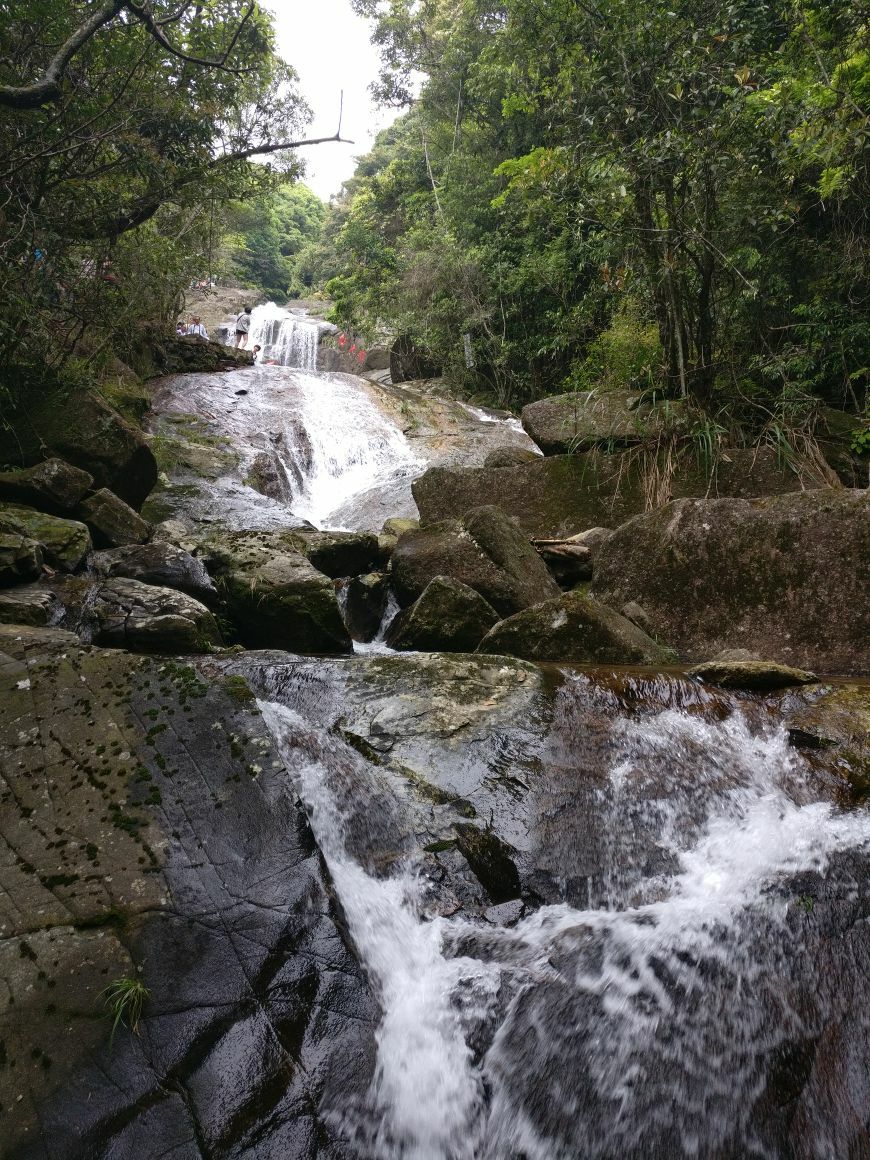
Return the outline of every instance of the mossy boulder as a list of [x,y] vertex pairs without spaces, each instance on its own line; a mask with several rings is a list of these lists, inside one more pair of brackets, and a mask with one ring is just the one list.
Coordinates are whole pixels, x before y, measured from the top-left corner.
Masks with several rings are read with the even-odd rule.
[[593,391],[573,392],[537,400],[523,408],[521,418],[524,429],[547,456],[585,451],[598,446],[622,447],[658,439],[683,428],[686,423],[686,405],[680,400],[648,401],[636,391]]
[[9,589],[0,590],[0,623],[34,626],[48,626],[60,611],[61,605],[55,593],[48,587],[37,583],[23,585]]
[[226,615],[232,623],[241,642],[253,648],[275,648],[304,653],[325,654],[352,652],[352,641],[343,621],[332,581],[316,569],[298,549],[291,532],[228,532],[215,537],[202,545],[201,556],[215,582]]
[[713,660],[690,668],[687,674],[705,682],[725,688],[744,689],[754,691],[765,691],[813,683],[818,679],[813,673],[774,662],[759,660]]
[[24,536],[40,544],[45,561],[53,567],[68,572],[74,571],[82,564],[92,547],[90,533],[84,523],[47,514],[32,508],[11,504],[0,504],[0,531]]
[[528,462],[504,467],[464,468],[430,467],[411,486],[423,525],[449,519],[461,519],[467,510],[485,504],[494,504],[513,517],[524,532],[533,539],[563,539],[595,527],[615,527],[646,510],[677,497],[713,495],[751,497],[792,491],[804,484],[819,485],[779,464],[773,449],[736,449],[728,451],[712,474],[700,467],[692,447],[687,445],[675,460],[662,453],[638,448],[607,453],[597,448],[580,454],[537,457]]
[[534,461],[541,457],[531,449],[513,446],[496,447],[486,455],[483,466],[489,468],[510,467]]
[[287,541],[307,558],[315,569],[334,579],[364,574],[376,568],[380,558],[378,536],[374,533],[343,531],[322,531],[313,529],[295,531],[286,534]]
[[558,587],[529,541],[504,512],[492,505],[467,512],[463,521],[445,521],[404,534],[398,541],[391,560],[391,577],[400,604],[407,605],[417,599],[436,575],[450,577],[475,590],[501,615],[507,615],[558,594]]
[[618,607],[635,600],[645,609],[655,633],[669,642],[685,660],[700,661],[728,649],[749,647],[767,659],[819,672],[860,674],[870,672],[870,603],[867,599],[867,578],[870,573],[870,495],[860,490],[821,490],[794,493],[749,501],[732,499],[683,499],[636,518],[617,530],[600,550],[590,591],[599,600]]
[[148,653],[201,653],[221,644],[221,637],[213,615],[203,604],[184,593],[126,578],[118,578],[106,582],[98,588],[90,606],[90,612],[95,621],[94,640],[96,644]]
[[88,497],[78,507],[77,512],[93,533],[95,542],[102,547],[116,547],[124,545],[145,543],[151,536],[151,525],[132,508],[110,490],[103,488]]
[[829,769],[833,768],[848,783],[855,798],[865,802],[870,796],[870,686],[853,684],[819,684],[785,691],[779,704],[793,745],[804,750],[809,758],[814,754],[824,757],[824,765]]
[[668,651],[616,611],[580,592],[571,592],[518,613],[500,622],[484,637],[477,650],[481,653],[512,656],[535,661],[556,661],[580,664],[661,664],[669,659]]
[[137,510],[156,483],[158,470],[151,448],[141,432],[119,414],[94,390],[70,390],[46,377],[45,385],[32,383],[28,390],[17,390],[4,416],[8,423],[0,432],[0,461],[25,467],[42,463],[47,455],[59,458],[90,474],[98,487],[108,487]]
[[93,477],[87,472],[73,466],[60,459],[52,458],[28,468],[0,473],[0,499],[36,508],[42,511],[64,514],[70,512],[84,497],[93,485]]
[[486,634],[499,620],[498,614],[487,601],[472,588],[448,576],[436,576],[427,586],[419,598],[410,607],[399,613],[388,630],[386,638],[387,644],[398,650],[408,650],[438,652],[473,652]]

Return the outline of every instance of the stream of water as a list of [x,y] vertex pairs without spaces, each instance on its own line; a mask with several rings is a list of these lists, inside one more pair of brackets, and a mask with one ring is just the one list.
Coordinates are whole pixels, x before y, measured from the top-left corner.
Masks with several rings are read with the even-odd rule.
[[[310,816],[360,956],[375,984],[382,1008],[376,1074],[365,1106],[347,1109],[343,1130],[368,1160],[569,1160],[573,1158],[782,1157],[790,1154],[757,1117],[777,1055],[819,1035],[833,1003],[805,954],[813,901],[800,897],[800,880],[826,875],[837,859],[870,851],[870,819],[865,812],[844,812],[820,797],[811,775],[776,722],[749,719],[737,705],[727,714],[649,704],[637,716],[614,715],[608,724],[603,767],[577,770],[578,784],[594,782],[583,803],[597,843],[593,869],[585,876],[583,905],[567,878],[583,835],[564,825],[565,901],[540,907],[509,928],[463,917],[440,917],[427,909],[425,854],[415,843],[402,789],[395,783],[392,822],[372,814],[372,797],[347,783],[347,761],[357,761],[359,779],[378,777],[295,705],[285,685],[280,703],[261,704]],[[596,716],[596,689],[567,678],[553,724],[538,751],[545,779],[549,762],[581,761]],[[407,853],[388,874],[375,872],[359,855],[361,834],[382,845],[384,825],[398,826]],[[845,892],[856,889],[847,872]]]

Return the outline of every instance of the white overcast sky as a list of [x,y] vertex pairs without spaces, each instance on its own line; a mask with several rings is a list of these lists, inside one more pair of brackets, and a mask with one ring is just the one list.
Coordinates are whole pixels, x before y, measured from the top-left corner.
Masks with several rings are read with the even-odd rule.
[[307,137],[328,136],[336,131],[341,89],[345,90],[342,136],[353,141],[353,145],[329,143],[299,151],[307,162],[307,175],[303,180],[324,200],[339,192],[342,182],[352,176],[355,166],[354,158],[367,152],[377,132],[397,116],[394,110],[379,110],[373,102],[367,87],[377,78],[379,54],[370,41],[370,24],[352,12],[349,0],[317,0],[301,3],[297,0],[266,0],[264,6],[274,13],[280,54],[298,71],[302,92],[315,115],[306,132]]

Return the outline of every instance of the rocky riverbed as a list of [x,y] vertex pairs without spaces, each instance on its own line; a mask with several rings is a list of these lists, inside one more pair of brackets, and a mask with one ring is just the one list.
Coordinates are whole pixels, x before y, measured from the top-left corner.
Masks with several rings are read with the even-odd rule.
[[[870,1147],[870,1107],[864,1066],[870,1029],[861,994],[869,963],[870,725],[867,491],[758,460],[712,480],[677,470],[664,479],[643,439],[661,418],[620,401],[575,400],[570,415],[538,405],[523,423],[436,396],[422,383],[393,388],[352,377],[265,367],[177,375],[151,384],[146,435],[93,395],[101,430],[61,431],[49,411],[30,414],[29,465],[0,474],[1,951],[6,998],[0,1017],[0,1142],[14,1160],[361,1157],[371,1160],[557,1160],[570,1156],[860,1156]],[[111,1009],[106,988],[138,984],[142,1011]]]

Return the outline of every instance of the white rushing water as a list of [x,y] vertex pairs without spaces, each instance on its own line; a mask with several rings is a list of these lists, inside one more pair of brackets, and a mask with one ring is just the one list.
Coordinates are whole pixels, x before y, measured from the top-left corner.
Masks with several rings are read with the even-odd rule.
[[320,326],[317,322],[277,306],[273,301],[254,308],[251,318],[248,345],[250,351],[258,344],[261,348],[259,360],[263,364],[273,362],[277,365],[297,368],[310,372],[316,371]]
[[375,489],[389,495],[391,488],[409,489],[411,477],[422,469],[422,463],[414,454],[400,429],[378,409],[365,392],[352,380],[330,375],[296,374],[294,380],[297,390],[293,415],[293,429],[287,432],[280,455],[289,476],[299,481],[290,504],[294,512],[319,527],[342,528],[344,523],[331,517],[354,496]]
[[[804,771],[782,728],[754,733],[740,713],[715,722],[678,710],[614,722],[612,763],[600,798],[614,871],[608,905],[584,910],[565,905],[543,906],[512,929],[484,927],[464,919],[426,918],[413,854],[391,878],[374,878],[348,853],[345,837],[355,798],[341,801],[323,748],[307,760],[296,736],[312,728],[288,708],[264,703],[263,712],[292,772],[333,877],[353,938],[382,1005],[377,1067],[367,1120],[358,1109],[346,1126],[369,1160],[563,1160],[649,1155],[644,1142],[652,1125],[672,1142],[667,1155],[709,1157],[739,1131],[759,1090],[759,1059],[793,1034],[810,1033],[788,1001],[790,974],[801,957],[791,949],[786,921],[789,898],[777,895],[776,884],[801,871],[822,871],[837,851],[870,849],[870,819],[865,812],[848,813],[813,799]],[[676,867],[645,882],[646,901],[632,904],[638,882],[630,873],[620,887],[618,865],[644,826]],[[489,1019],[490,1047],[481,1055],[471,1044]],[[643,795],[653,779],[664,779],[668,793]],[[760,1144],[754,1156],[779,1155]],[[672,781],[669,752],[681,771]],[[479,956],[469,949],[477,938],[484,950]]]

